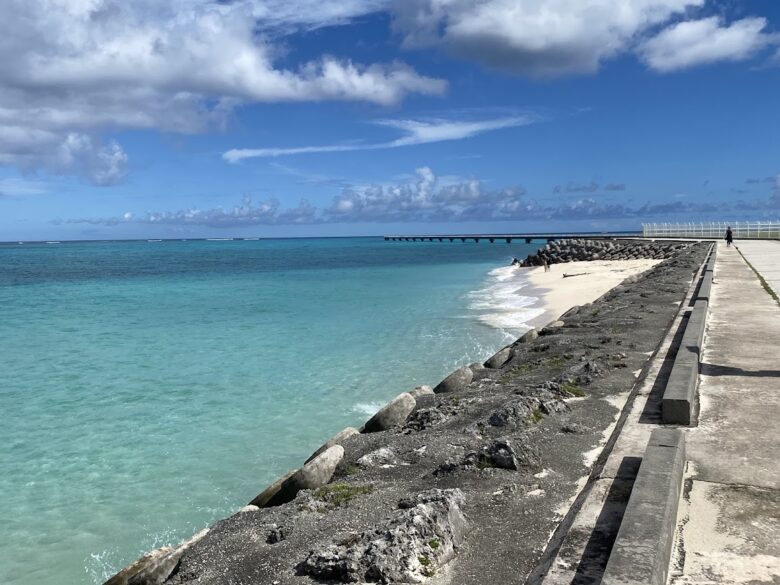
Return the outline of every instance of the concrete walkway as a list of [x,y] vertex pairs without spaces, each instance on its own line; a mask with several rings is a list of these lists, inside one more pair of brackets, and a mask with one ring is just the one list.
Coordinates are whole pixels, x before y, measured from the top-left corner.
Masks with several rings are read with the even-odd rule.
[[761,275],[767,282],[776,294],[780,297],[780,241],[739,240],[734,243],[750,263]]
[[[780,410],[780,307],[763,288],[755,274],[736,250],[719,243],[700,377],[700,411],[697,426],[688,430],[688,467],[684,498],[680,509],[674,559],[670,579],[671,584],[709,583],[780,583]],[[780,291],[780,242],[737,242],[740,249],[773,287]]]

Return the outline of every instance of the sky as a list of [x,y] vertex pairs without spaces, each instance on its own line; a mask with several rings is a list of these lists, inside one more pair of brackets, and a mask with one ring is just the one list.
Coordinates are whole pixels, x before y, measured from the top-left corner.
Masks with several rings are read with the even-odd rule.
[[265,237],[638,229],[643,222],[780,219],[780,4],[774,0],[155,0],[4,0],[0,31],[0,241],[134,238]]

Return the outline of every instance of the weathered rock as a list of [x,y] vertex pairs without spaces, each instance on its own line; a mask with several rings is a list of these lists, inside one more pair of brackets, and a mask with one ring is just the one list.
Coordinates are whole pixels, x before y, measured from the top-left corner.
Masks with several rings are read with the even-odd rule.
[[420,397],[434,394],[433,390],[430,386],[426,385],[421,385],[409,392],[412,397],[416,400]]
[[334,445],[305,465],[282,483],[277,493],[267,502],[266,506],[274,506],[286,503],[294,499],[298,492],[304,489],[312,490],[326,485],[332,477],[337,466],[344,456],[344,448],[339,445]]
[[474,376],[473,371],[468,367],[462,367],[457,370],[448,376],[433,389],[435,394],[453,392],[462,390],[466,388],[472,380]]
[[511,347],[506,347],[499,351],[491,357],[483,363],[486,368],[496,369],[501,368],[506,362],[510,360],[514,352],[513,348]]
[[369,433],[383,431],[393,427],[403,425],[416,405],[416,399],[409,393],[402,393],[393,399],[371,418],[365,424],[361,430],[364,433]]
[[176,568],[181,558],[187,550],[201,539],[208,533],[208,529],[204,529],[183,543],[167,555],[157,558],[152,562],[147,564],[139,571],[128,578],[127,585],[162,585]]
[[499,439],[482,448],[481,459],[484,462],[492,462],[494,467],[499,467],[503,469],[518,469],[522,468],[537,469],[541,466],[541,461],[538,454],[527,445],[520,445],[516,447],[507,439]]
[[543,414],[549,415],[570,410],[569,406],[561,400],[553,399],[548,400],[543,400],[540,405],[540,409]]
[[312,454],[306,461],[305,463],[307,463],[319,455],[332,446],[337,445],[341,445],[344,441],[350,437],[361,433],[358,429],[351,427],[347,427],[332,437]]
[[413,413],[405,423],[404,428],[416,431],[420,431],[445,421],[447,417],[445,413],[439,408],[433,407],[420,409]]
[[493,466],[504,469],[515,470],[519,469],[520,465],[510,441],[506,439],[500,439],[493,442],[484,449],[483,456],[487,458]]
[[504,427],[521,426],[528,417],[539,402],[531,398],[525,398],[505,405],[493,412],[488,419],[488,424],[495,427]]
[[276,524],[272,524],[269,530],[266,537],[266,544],[275,544],[284,540],[287,538],[287,529],[281,527]]
[[394,465],[398,463],[398,459],[392,449],[385,447],[383,447],[364,455],[357,460],[357,464],[362,467],[376,467],[386,465]]
[[434,489],[404,501],[390,519],[370,530],[346,539],[344,543],[337,543],[312,551],[299,568],[305,573],[320,580],[329,580],[343,583],[366,582],[391,583],[419,583],[423,581],[453,557],[465,538],[466,520],[460,508],[464,497],[458,489],[440,490]]
[[260,508],[265,507],[272,498],[278,493],[285,481],[286,481],[298,471],[297,469],[289,472],[278,479],[252,500],[249,505],[256,506]]

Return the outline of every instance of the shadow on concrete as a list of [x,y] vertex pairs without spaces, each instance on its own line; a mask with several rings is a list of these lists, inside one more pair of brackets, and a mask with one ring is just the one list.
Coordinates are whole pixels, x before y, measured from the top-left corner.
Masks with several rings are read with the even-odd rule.
[[642,460],[640,457],[624,457],[618,469],[617,474],[603,503],[602,508],[590,537],[584,550],[571,585],[596,585],[600,584],[628,503],[629,498]]
[[671,371],[674,364],[674,359],[678,352],[690,317],[690,313],[684,313],[671,341],[669,348],[663,357],[663,361],[660,368],[657,376],[651,389],[643,410],[639,418],[639,422],[643,424],[657,424],[661,422],[661,403],[664,391]]
[[724,366],[702,362],[701,361],[700,370],[701,375],[712,376],[734,376],[757,377],[780,377],[780,370],[746,370],[741,368],[729,366]]

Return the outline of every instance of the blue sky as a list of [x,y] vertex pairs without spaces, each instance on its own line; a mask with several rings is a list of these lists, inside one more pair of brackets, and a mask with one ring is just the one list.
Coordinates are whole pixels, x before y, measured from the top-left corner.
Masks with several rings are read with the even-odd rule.
[[634,229],[644,221],[780,218],[780,7],[775,1],[681,0],[245,0],[227,1],[9,0],[0,29],[0,210],[0,240],[242,236],[284,236],[487,231]]

